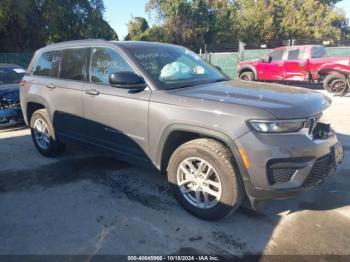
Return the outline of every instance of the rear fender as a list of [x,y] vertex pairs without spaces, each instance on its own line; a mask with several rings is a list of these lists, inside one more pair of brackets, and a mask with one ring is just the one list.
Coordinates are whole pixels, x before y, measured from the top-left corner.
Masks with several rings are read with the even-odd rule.
[[344,63],[342,63],[342,61],[337,62],[336,64],[332,63],[328,63],[324,64],[312,73],[312,76],[318,77],[325,76],[329,74],[335,73],[342,74],[346,76],[349,76],[350,74],[350,64],[349,60],[344,60]]
[[49,105],[45,99],[41,98],[42,97],[28,95],[24,108],[22,106],[23,115],[25,122],[29,127],[29,119],[27,118],[28,110],[27,111],[29,103],[33,103],[41,105],[48,111],[51,121],[53,120],[52,117],[53,115],[50,109]]

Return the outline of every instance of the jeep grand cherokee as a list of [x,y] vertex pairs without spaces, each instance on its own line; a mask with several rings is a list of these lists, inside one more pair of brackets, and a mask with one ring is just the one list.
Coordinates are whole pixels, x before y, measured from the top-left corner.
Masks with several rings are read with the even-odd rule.
[[126,161],[151,164],[166,174],[177,200],[187,211],[201,218],[212,220],[226,216],[239,207],[246,194],[252,203],[261,200],[289,197],[317,184],[333,172],[343,156],[342,147],[330,126],[320,121],[323,112],[332,101],[320,93],[303,89],[262,83],[231,81],[217,69],[209,65],[194,53],[183,47],[167,44],[144,42],[124,42],[96,40],[83,40],[49,45],[36,52],[21,85],[21,103],[26,123],[30,126],[34,145],[41,154],[52,157],[62,152],[66,142],[79,142],[99,147]]

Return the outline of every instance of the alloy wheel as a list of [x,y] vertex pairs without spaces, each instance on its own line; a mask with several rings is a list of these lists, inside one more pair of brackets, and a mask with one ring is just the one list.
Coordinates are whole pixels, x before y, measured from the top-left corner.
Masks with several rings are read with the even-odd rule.
[[222,192],[222,185],[219,177],[216,171],[208,162],[203,159],[196,157],[192,157],[186,159],[182,161],[178,168],[177,173],[177,183],[182,194],[185,199],[192,205],[198,208],[204,209],[208,209],[214,207],[220,200]]
[[36,119],[34,123],[34,136],[36,141],[40,148],[44,149],[42,150],[47,150],[49,147],[51,142],[50,141],[50,136],[46,122],[42,119]]

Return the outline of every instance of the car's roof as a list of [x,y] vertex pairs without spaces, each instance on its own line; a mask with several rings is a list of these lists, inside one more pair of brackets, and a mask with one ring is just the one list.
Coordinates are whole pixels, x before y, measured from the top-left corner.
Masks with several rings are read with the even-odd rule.
[[128,48],[143,48],[152,47],[169,46],[175,46],[177,45],[166,43],[155,42],[143,41],[110,41],[114,44],[121,47]]
[[177,46],[172,44],[166,43],[155,42],[141,41],[108,41],[101,39],[88,39],[86,40],[77,40],[50,44],[39,50],[47,50],[77,47],[82,46],[80,47],[85,47],[97,45],[114,45],[124,49],[137,48],[155,47],[166,46]]
[[15,64],[4,64],[0,63],[0,68],[21,68],[21,67]]

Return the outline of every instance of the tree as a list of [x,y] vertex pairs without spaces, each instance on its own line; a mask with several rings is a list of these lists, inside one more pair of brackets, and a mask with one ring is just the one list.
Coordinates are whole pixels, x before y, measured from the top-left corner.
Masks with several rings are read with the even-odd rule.
[[168,39],[168,35],[164,28],[159,26],[154,26],[150,28],[149,28],[143,33],[140,36],[139,40],[144,41],[148,41],[165,42],[171,42],[169,38]]
[[224,0],[148,0],[146,8],[150,14],[154,14],[168,41],[192,47],[202,46],[206,44],[235,43],[243,41],[254,47],[271,42],[279,44],[284,40],[295,38],[315,40],[329,39],[337,41],[349,33],[345,14],[334,5],[341,0]]
[[142,17],[132,17],[128,24],[128,34],[125,38],[125,40],[140,40],[141,35],[146,31],[149,27],[148,23],[146,19]]
[[347,21],[344,13],[336,9],[334,5],[337,1],[307,0],[276,0],[272,1],[262,0],[237,0],[237,18],[236,22],[239,27],[238,31],[240,40],[250,43],[265,43],[273,41],[281,42],[284,39],[302,39],[317,40],[328,39],[336,41],[340,39],[342,32]]
[[0,50],[9,52],[32,51],[48,43],[79,39],[94,38],[104,38],[108,40],[117,40],[118,36],[103,18],[104,6],[102,0],[0,0],[0,40]]
[[232,41],[236,40],[235,37],[235,29],[232,22],[234,15],[233,1],[207,0],[194,0],[190,1],[186,0],[175,0],[171,1],[163,0],[149,0],[146,6],[146,10],[150,13],[156,13],[156,18],[164,29],[163,31],[171,42],[192,47],[193,49],[197,49],[207,43],[215,42]]
[[34,49],[39,46],[43,45],[45,39],[40,28],[44,28],[44,22],[34,1],[24,1],[2,0],[0,3],[0,49],[4,51],[11,51],[15,52]]

